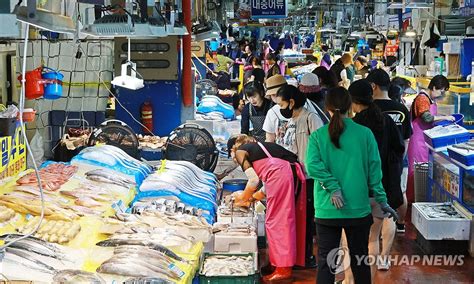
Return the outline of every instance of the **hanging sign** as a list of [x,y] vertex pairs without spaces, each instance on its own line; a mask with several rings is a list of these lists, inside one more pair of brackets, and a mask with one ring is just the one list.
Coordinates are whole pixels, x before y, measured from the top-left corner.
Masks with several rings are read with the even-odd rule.
[[251,4],[251,18],[256,19],[268,18],[272,19],[287,18],[287,5],[286,0],[250,0]]
[[0,153],[1,157],[0,162],[0,180],[7,177],[15,176],[22,171],[26,170],[26,149],[24,141],[22,132],[22,128],[18,125],[15,132],[15,136],[10,136],[0,137]]

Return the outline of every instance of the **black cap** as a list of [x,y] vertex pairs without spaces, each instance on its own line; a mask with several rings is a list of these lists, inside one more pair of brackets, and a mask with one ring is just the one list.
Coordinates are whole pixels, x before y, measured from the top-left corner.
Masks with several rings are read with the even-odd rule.
[[390,86],[391,82],[390,77],[388,74],[388,73],[381,69],[376,69],[372,71],[371,71],[367,77],[366,79],[371,83],[374,83],[375,85],[388,88]]
[[368,105],[373,102],[373,92],[372,87],[369,81],[365,79],[360,79],[362,80],[358,80],[351,84],[348,90],[351,96],[353,102],[358,103],[364,105]]
[[228,139],[227,145],[228,157],[231,157],[231,151],[233,147],[235,144],[237,137],[232,137]]

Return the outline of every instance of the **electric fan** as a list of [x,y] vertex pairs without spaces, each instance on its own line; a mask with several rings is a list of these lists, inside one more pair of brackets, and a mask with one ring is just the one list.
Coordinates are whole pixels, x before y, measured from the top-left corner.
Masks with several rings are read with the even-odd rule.
[[204,96],[209,95],[217,95],[218,91],[217,84],[213,81],[209,79],[204,79],[196,82],[195,88],[196,90],[196,97],[201,101]]
[[99,127],[94,130],[89,139],[88,146],[93,146],[97,144],[105,144],[115,146],[121,149],[131,156],[138,159],[139,157],[139,142],[137,137],[135,133],[128,125],[121,121],[117,120],[109,120],[102,123]]
[[182,160],[190,162],[194,164],[203,170],[213,172],[217,164],[218,157],[218,153],[215,142],[210,133],[205,129],[196,124],[185,124],[180,126],[171,132],[164,149],[164,158],[170,160]]

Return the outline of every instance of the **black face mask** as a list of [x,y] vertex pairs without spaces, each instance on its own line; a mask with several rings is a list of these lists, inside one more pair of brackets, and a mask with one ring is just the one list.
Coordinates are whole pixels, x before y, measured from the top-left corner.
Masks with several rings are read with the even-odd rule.
[[284,109],[280,108],[280,112],[283,117],[287,119],[290,119],[292,117],[293,113],[293,109],[290,109],[288,104],[288,106]]

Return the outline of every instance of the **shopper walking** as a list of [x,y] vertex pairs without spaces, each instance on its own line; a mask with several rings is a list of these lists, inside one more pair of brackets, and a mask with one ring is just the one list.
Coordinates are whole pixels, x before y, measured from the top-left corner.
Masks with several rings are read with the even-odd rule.
[[269,250],[269,256],[270,264],[276,268],[272,274],[264,277],[264,281],[274,281],[291,279],[292,268],[295,264],[301,266],[305,266],[305,232],[306,210],[306,192],[305,175],[302,165],[297,162],[297,156],[291,152],[274,143],[256,143],[254,139],[245,135],[240,135],[236,138],[229,139],[228,148],[232,157],[242,168],[248,178],[247,186],[242,193],[234,194],[234,206],[248,206],[252,198],[258,199],[262,198],[260,192],[255,193],[260,182],[265,183],[267,206],[265,225]]
[[[306,101],[306,96],[295,87],[290,85],[287,85],[280,88],[277,94],[277,99],[281,115],[289,120],[283,137],[281,146],[290,151],[297,154],[299,161],[305,161],[308,142],[311,133],[323,126],[323,122],[317,113],[311,112],[304,108]],[[314,203],[313,192],[307,194],[306,247],[306,255],[305,268],[316,268],[316,261],[313,252],[313,237],[315,229],[314,216]],[[306,183],[310,188],[314,187],[314,179],[307,179]]]
[[324,124],[328,123],[329,121],[328,115],[324,111],[325,107],[324,103],[327,89],[322,90],[320,86],[319,80],[318,76],[312,73],[306,73],[301,79],[298,89],[306,96],[308,100],[312,102],[315,109],[316,109],[317,113],[322,120]]
[[445,96],[446,91],[448,90],[450,85],[448,79],[441,75],[436,75],[430,82],[427,90],[422,90],[416,98],[411,107],[411,114],[413,130],[413,134],[410,140],[408,148],[408,154],[409,166],[408,179],[407,196],[408,202],[414,202],[414,167],[415,163],[424,163],[428,162],[428,150],[425,144],[423,133],[423,131],[433,127],[433,122],[445,120],[455,121],[455,118],[451,116],[438,115],[437,106],[436,102]]
[[[353,119],[357,123],[367,127],[371,130],[376,139],[382,165],[382,182],[390,207],[396,209],[403,204],[403,197],[400,185],[400,179],[401,175],[404,150],[404,143],[396,125],[389,115],[383,113],[375,103],[372,96],[372,86],[367,80],[363,79],[355,82],[350,86],[349,90],[352,100],[352,109],[356,114]],[[395,234],[394,221],[387,216],[381,209],[379,204],[371,197],[372,212],[374,224],[371,227],[369,238],[369,254],[378,257],[380,254],[380,247],[379,242],[382,231],[382,226],[394,228],[386,234],[382,235],[383,243],[383,250],[386,254],[378,258],[378,262],[379,268],[387,269],[390,265],[388,257],[390,253]],[[372,279],[374,278],[376,269],[375,264],[371,268]]]
[[[411,82],[406,79],[400,77],[396,77],[392,79],[391,84],[388,95],[392,100],[400,103],[404,105],[408,109],[405,98],[404,100],[405,95],[412,95],[417,93],[411,86]],[[399,219],[396,224],[397,229],[397,233],[405,233],[405,219],[407,211],[408,206],[406,194],[408,177],[408,158],[407,153],[404,154],[403,167],[401,178],[401,187],[404,201],[402,206],[397,209],[398,216],[399,214]],[[406,144],[406,153],[409,145]],[[384,251],[382,249],[382,255],[384,255]]]
[[280,107],[277,103],[277,93],[280,88],[284,86],[288,85],[286,79],[281,75],[275,75],[266,80],[266,97],[271,99],[275,104],[270,110],[267,114],[264,124],[263,129],[266,133],[266,142],[275,142],[281,145],[281,140],[286,130],[288,119],[282,116],[280,112]]
[[346,68],[350,66],[352,63],[352,58],[350,54],[349,53],[345,53],[331,66],[330,70],[333,71],[337,78],[339,86],[343,86],[347,89],[348,88],[350,84],[350,80],[349,80],[347,75]]
[[277,56],[273,53],[269,53],[266,57],[266,63],[269,67],[266,76],[267,79],[275,75],[280,74],[280,67],[278,64],[277,60]]
[[[331,90],[326,98],[326,107],[331,116],[331,122],[311,134],[305,164],[308,175],[316,181],[314,187],[317,240],[319,249],[317,283],[334,283],[336,260],[333,250],[339,248],[342,228],[346,232],[351,259],[351,265],[356,283],[371,283],[370,268],[363,262],[359,265],[356,256],[360,258],[368,255],[368,242],[370,227],[373,223],[369,195],[370,191],[377,202],[381,204],[381,209],[395,216],[395,211],[388,206],[386,195],[382,186],[382,178],[381,163],[376,140],[369,129],[356,123],[348,118],[348,112],[351,106],[351,100],[348,91],[340,87]],[[331,258],[327,257],[331,251]]]
[[[405,154],[407,153],[409,140],[412,134],[410,115],[408,110],[402,103],[392,100],[389,95],[389,91],[391,84],[390,78],[387,72],[382,69],[373,70],[366,79],[371,83],[374,97],[374,103],[381,109],[383,113],[387,114],[392,118],[399,130],[404,142]],[[391,219],[385,219],[382,232],[383,245],[382,256],[388,256],[391,249],[397,226],[393,223]],[[400,176],[390,175],[394,178],[393,183],[401,183],[403,168],[403,162],[400,165]],[[388,270],[390,266],[389,262],[379,264],[379,268],[383,270]],[[400,224],[400,230],[402,230],[401,226]]]
[[242,115],[241,124],[241,133],[252,136],[259,142],[264,142],[266,138],[266,134],[263,128],[264,121],[267,114],[270,109],[273,105],[272,101],[266,98],[265,97],[264,89],[263,84],[257,81],[247,83],[244,87],[244,94],[247,100],[249,101],[244,107],[241,114]]

